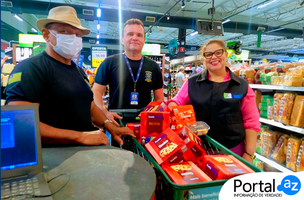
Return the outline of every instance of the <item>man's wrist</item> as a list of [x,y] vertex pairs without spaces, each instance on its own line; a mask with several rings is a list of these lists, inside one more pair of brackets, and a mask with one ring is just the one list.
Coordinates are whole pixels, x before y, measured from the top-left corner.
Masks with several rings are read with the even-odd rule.
[[115,125],[112,123],[114,122],[108,119],[107,119],[103,122],[102,127],[104,130],[109,130],[109,129],[111,125],[109,124]]

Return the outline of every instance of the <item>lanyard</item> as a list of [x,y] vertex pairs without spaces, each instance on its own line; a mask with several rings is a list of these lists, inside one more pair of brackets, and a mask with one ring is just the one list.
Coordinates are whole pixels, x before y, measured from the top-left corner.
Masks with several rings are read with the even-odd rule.
[[125,52],[123,55],[130,73],[133,81],[134,83],[134,92],[136,92],[136,84],[139,78],[140,73],[142,69],[144,57],[142,56],[139,68],[137,74],[136,80],[134,80],[134,76],[129,62],[127,56],[126,57]]

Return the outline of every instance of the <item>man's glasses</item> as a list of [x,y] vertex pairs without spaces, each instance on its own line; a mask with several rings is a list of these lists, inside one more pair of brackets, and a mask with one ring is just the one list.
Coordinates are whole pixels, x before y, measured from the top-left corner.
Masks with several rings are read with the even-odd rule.
[[213,54],[217,57],[221,57],[225,51],[224,49],[221,49],[217,50],[213,52],[207,52],[203,53],[203,56],[208,59],[210,59],[213,55]]

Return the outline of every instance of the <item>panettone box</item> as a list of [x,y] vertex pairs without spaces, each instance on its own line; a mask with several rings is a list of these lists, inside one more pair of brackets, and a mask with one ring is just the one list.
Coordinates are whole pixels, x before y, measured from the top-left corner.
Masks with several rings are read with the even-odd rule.
[[192,105],[184,105],[182,106],[172,106],[172,110],[170,114],[171,116],[171,129],[176,130],[180,129],[185,125],[188,123],[195,122],[196,122],[196,118],[194,110]]
[[160,165],[168,163],[176,163],[188,161],[195,160],[195,156],[190,152],[185,144],[185,143],[174,131],[169,128],[162,133],[151,141],[146,144],[145,146],[147,150],[154,158],[157,162]]
[[189,150],[191,150],[194,155],[198,158],[202,156],[206,155],[206,151],[204,149],[201,139],[196,135],[186,126],[185,125],[182,129],[176,130],[176,132],[181,139],[185,142]]
[[150,134],[156,132],[156,133],[160,133],[164,131],[166,129],[170,127],[170,112],[168,108],[165,103],[161,102],[152,102],[148,104],[148,105],[140,114],[141,124],[141,128],[140,137],[146,137]]
[[140,143],[141,138],[140,137],[141,124],[139,123],[127,123],[126,126],[127,127],[132,131],[133,131],[136,137],[136,138]]
[[254,173],[254,171],[232,155],[206,155],[203,160],[203,164],[201,168],[210,178],[214,180],[229,179],[236,176],[249,173]]
[[165,172],[170,178],[174,183],[181,185],[198,183],[212,181],[212,179],[205,174],[200,168],[196,166],[193,162],[189,161],[189,162],[176,163],[163,165],[162,167]]

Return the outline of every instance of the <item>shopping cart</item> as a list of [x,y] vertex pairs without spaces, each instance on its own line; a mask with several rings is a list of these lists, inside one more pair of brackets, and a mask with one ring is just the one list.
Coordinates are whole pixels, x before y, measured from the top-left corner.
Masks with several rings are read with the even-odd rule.
[[[144,108],[140,109],[112,109],[108,111],[116,113],[119,115],[123,117],[123,119],[119,120],[117,120],[119,124],[123,127],[126,126],[127,123],[133,123],[140,122],[138,116],[140,113],[140,112],[144,110]],[[125,149],[130,151],[135,152],[135,144],[131,136],[122,136],[122,139],[124,143],[120,148]]]
[[[178,185],[172,182],[171,180],[155,160],[136,139],[132,139],[135,144],[135,153],[139,155],[148,161],[153,167],[157,176],[157,186],[155,194],[157,199],[166,200],[174,200],[197,199],[213,199],[217,199],[221,188],[227,180],[219,180],[215,181],[198,183],[196,184]],[[261,172],[261,169],[260,169],[248,162],[225,147],[207,135],[202,138],[202,142],[206,151],[207,155],[215,155],[219,154],[232,155],[256,172]]]
[[[198,194],[201,198],[200,199],[212,200],[218,199],[219,192],[221,188],[227,180],[219,180],[215,181],[198,183],[196,184],[178,185],[172,182],[171,180],[155,160],[136,139],[128,136],[123,138],[124,144],[121,148],[132,151],[142,157],[149,162],[154,169],[157,177],[157,183],[155,193],[155,200],[174,200],[197,199]],[[207,135],[201,138],[205,150],[208,155],[218,155],[216,154],[225,155],[233,155],[242,162],[256,172],[261,172],[261,169],[258,168],[245,160],[228,149]],[[126,123],[139,122],[137,118],[139,114],[143,109],[117,109],[109,111],[115,112],[123,117],[123,120],[119,120],[120,126],[125,126]]]

